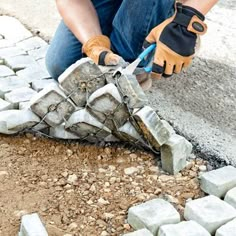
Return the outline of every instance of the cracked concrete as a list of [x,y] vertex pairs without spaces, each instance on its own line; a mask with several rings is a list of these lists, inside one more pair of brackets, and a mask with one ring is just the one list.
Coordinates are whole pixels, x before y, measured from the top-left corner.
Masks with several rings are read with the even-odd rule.
[[[187,72],[180,75],[154,82],[154,86],[147,94],[153,107],[158,111],[159,115],[173,124],[178,131],[192,141],[198,152],[208,159],[215,159],[236,165],[236,79],[236,47],[234,46],[236,35],[236,0],[221,0],[212,10],[207,16],[208,33],[202,37],[201,49],[191,68]],[[54,1],[38,0],[33,1],[27,0],[22,1],[6,0],[2,0],[0,4],[0,13],[14,15],[19,19],[34,32],[40,32],[40,35],[47,39],[51,39],[60,19],[56,9]]]

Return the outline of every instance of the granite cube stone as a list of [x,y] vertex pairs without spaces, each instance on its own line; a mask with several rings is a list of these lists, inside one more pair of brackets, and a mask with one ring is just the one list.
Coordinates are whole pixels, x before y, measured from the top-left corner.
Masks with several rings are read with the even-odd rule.
[[28,110],[6,110],[8,111],[4,111],[0,112],[0,133],[7,134],[11,134],[16,133],[25,129],[31,128],[33,126],[39,123],[40,122],[40,118],[33,113],[32,111]]
[[236,168],[232,166],[225,166],[225,167],[210,171],[203,174],[201,176],[200,186],[203,191],[209,194],[214,195],[221,198],[224,197],[227,192],[228,191],[233,188],[236,187]]
[[15,76],[12,76],[8,77],[0,78],[0,98],[4,98],[4,96],[5,94],[10,92],[14,90],[19,88],[23,88],[30,87],[30,85],[24,81],[20,80],[19,77]]
[[6,64],[7,65],[15,71],[18,71],[26,68],[27,67],[34,65],[37,65],[35,60],[31,57],[28,55],[18,55],[20,56],[11,57],[7,57],[5,58]]
[[119,90],[123,96],[123,98],[130,109],[140,108],[144,106],[148,103],[148,100],[145,94],[139,84],[137,80],[135,75],[128,75],[124,74],[126,75],[121,75],[117,80],[118,88]]
[[153,235],[149,230],[145,229],[141,229],[136,231],[135,231],[131,233],[124,234],[123,236],[153,236]]
[[64,139],[79,139],[80,137],[74,133],[70,132],[67,130],[65,130],[65,125],[64,123],[60,125],[55,127],[51,127],[49,133],[50,136],[55,138]]
[[10,92],[5,94],[4,96],[5,100],[13,104],[13,105],[15,109],[19,109],[19,103],[21,102],[25,102],[30,100],[33,96],[37,94],[37,92],[33,90],[32,89],[27,87],[22,87],[24,88],[18,88]]
[[49,46],[50,45],[46,45],[44,46],[43,46],[39,48],[29,51],[28,50],[28,54],[32,57],[37,61],[46,57],[46,54],[48,50]]
[[160,226],[167,224],[172,224],[179,223],[180,221],[180,216],[179,214],[173,206],[168,202],[161,199],[154,199],[149,201],[133,207],[129,208],[128,213],[128,222],[133,228],[137,230],[139,229],[146,228],[155,236],[157,235]]
[[185,139],[185,138],[181,136],[176,134],[172,134],[168,141],[161,147],[161,155],[162,169],[167,172],[171,174],[176,174],[184,168],[187,164],[187,157],[191,154],[192,150],[192,144]]
[[227,223],[219,228],[216,232],[215,236],[236,236],[236,217],[235,219]]
[[30,215],[26,215],[22,216],[21,222],[20,233],[18,233],[22,236],[48,236],[48,234],[37,213],[34,213]]
[[73,113],[70,117],[66,123],[65,128],[68,129],[78,135],[81,139],[85,139],[91,142],[95,142],[100,141],[104,139],[111,134],[111,131],[96,119],[86,110],[88,109],[82,109]]
[[62,123],[67,119],[68,119],[75,109],[75,105],[72,102],[64,93],[58,86],[57,84],[49,84],[46,88],[40,91],[30,102],[30,106],[33,112],[42,118],[49,125],[53,127],[60,125]]
[[226,202],[235,208],[236,208],[236,187],[234,187],[234,188],[230,190],[227,192],[225,197],[224,200]]
[[0,31],[4,38],[10,41],[15,43],[30,37],[32,36],[32,33],[23,26],[16,18],[8,16],[0,16]]
[[184,216],[186,220],[191,220],[195,221],[205,228],[210,234],[214,234],[219,227],[230,221],[236,217],[236,211],[232,206],[213,195],[212,195],[195,200],[186,203],[185,211],[184,212]]
[[[167,142],[167,141],[170,137],[173,131],[172,129],[171,129],[162,122],[156,113],[151,107],[147,106],[145,106],[133,114],[133,116],[141,131],[144,135],[145,139],[157,150],[159,150],[162,145]],[[136,123],[132,122],[133,126],[134,125]]]
[[27,55],[25,51],[24,51],[18,47],[14,46],[10,47],[2,48],[0,50],[0,58],[4,59],[6,58],[13,57],[21,55]]
[[19,105],[19,110],[27,109],[30,108],[30,101],[25,101],[27,102],[20,102]]
[[15,72],[8,67],[4,65],[0,65],[0,78],[3,77],[11,76],[15,75]]
[[32,82],[32,88],[36,91],[38,92],[44,89],[45,88],[50,84],[57,84],[57,82],[53,79],[40,79],[42,80],[37,80]]
[[10,103],[0,98],[0,111],[8,110],[13,109],[13,105]]
[[32,37],[19,42],[16,44],[19,48],[24,49],[22,50],[29,52],[27,51],[38,49],[44,46],[47,46],[47,44],[44,40],[39,37],[35,36],[36,37]]
[[176,224],[170,224],[161,226],[158,233],[158,236],[211,236],[211,234],[204,228],[199,224],[194,221],[186,221]]
[[104,76],[99,68],[91,59],[87,58],[83,58],[72,65],[60,76],[58,80],[62,88],[66,94],[66,95],[70,95],[70,97],[77,106],[82,107],[86,104],[86,101],[89,96],[95,91],[99,88],[103,87],[105,84],[105,76]]

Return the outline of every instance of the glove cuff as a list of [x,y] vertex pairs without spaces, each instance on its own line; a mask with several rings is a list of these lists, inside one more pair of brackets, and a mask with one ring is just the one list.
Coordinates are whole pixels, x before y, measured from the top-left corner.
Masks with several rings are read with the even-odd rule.
[[84,44],[82,48],[82,52],[86,54],[88,56],[89,56],[91,52],[94,48],[95,47],[101,47],[107,49],[107,51],[110,51],[111,45],[110,40],[107,36],[103,35],[98,35],[96,36],[95,36],[91,38],[85,43]]
[[191,32],[196,34],[201,35],[205,34],[207,30],[207,25],[203,22],[205,18],[204,15],[195,9],[191,7],[187,6],[183,6],[181,3],[177,3],[176,6],[176,13],[173,22],[174,22],[187,28],[187,30]]

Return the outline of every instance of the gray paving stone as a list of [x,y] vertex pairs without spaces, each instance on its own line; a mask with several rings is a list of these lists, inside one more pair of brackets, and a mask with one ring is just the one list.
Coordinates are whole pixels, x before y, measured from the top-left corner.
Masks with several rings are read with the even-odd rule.
[[74,112],[68,120],[65,127],[71,131],[77,134],[81,139],[85,139],[91,142],[96,142],[100,140],[101,141],[102,140],[111,134],[111,131],[96,119],[85,109],[81,109],[81,110]]
[[161,226],[159,232],[158,231],[158,236],[211,236],[211,234],[204,228],[200,225],[194,221],[186,221],[176,224],[172,224]]
[[27,55],[26,52],[19,48],[20,47],[12,46],[14,47],[10,47],[2,48],[0,50],[0,58],[5,59],[11,57],[13,57],[21,55]]
[[87,105],[92,109],[91,111],[96,118],[102,123],[110,129],[116,129],[122,126],[128,119],[130,115],[126,107],[123,103],[122,99],[119,92],[117,88],[114,84],[108,84],[101,88],[100,88],[93,93],[91,95],[88,99],[87,101]]
[[166,171],[171,174],[175,174],[182,170],[186,166],[187,162],[187,157],[191,154],[192,150],[192,144],[185,139],[185,138],[181,136],[176,134],[172,134],[168,141],[161,147],[161,155],[162,169]]
[[34,65],[37,65],[35,60],[31,57],[28,55],[18,55],[20,56],[11,57],[7,57],[5,58],[6,64],[10,67],[15,71],[21,70],[26,68],[27,67]]
[[33,113],[32,111],[28,110],[6,110],[8,111],[4,111],[0,112],[0,133],[7,134],[11,134],[16,133],[23,130],[27,128],[30,128],[40,122],[40,118]]
[[46,55],[49,45],[47,45],[40,47],[40,48],[29,51],[28,50],[28,54],[32,57],[37,61],[46,57]]
[[6,16],[0,16],[0,31],[4,38],[12,42],[18,42],[27,38],[31,37],[32,35],[18,20],[12,17]]
[[0,65],[0,80],[2,76],[3,77],[11,76],[15,75],[15,72],[8,67],[4,65]]
[[117,80],[117,82],[119,90],[124,97],[127,104],[128,104],[129,108],[140,108],[147,104],[148,102],[148,100],[146,96],[136,79],[136,76],[134,75],[121,75]]
[[67,95],[71,94],[71,98],[77,106],[82,107],[85,105],[87,97],[90,95],[99,88],[103,87],[105,84],[105,77],[102,73],[100,69],[98,67],[92,60],[88,58],[85,58],[78,61],[67,69],[59,78],[58,80],[61,86]]
[[145,229],[140,229],[142,230],[138,230],[131,233],[124,234],[123,236],[153,236],[153,235],[149,230]]
[[28,83],[32,83],[34,81],[40,80],[47,79],[51,77],[48,72],[41,69],[39,65],[32,65],[34,66],[30,66],[22,70],[16,72],[17,76],[18,76],[23,80]]
[[[164,125],[163,123],[160,119],[156,113],[151,107],[147,106],[146,106],[134,113],[133,116],[136,121],[146,140],[157,150],[159,150],[162,145],[167,142],[167,141],[170,137],[172,133],[172,129],[170,129],[166,126],[166,122]],[[133,125],[135,125],[134,122]]]
[[4,39],[3,39],[1,40],[0,41],[0,49],[5,48],[11,47],[16,45],[8,40]]
[[20,102],[19,105],[19,110],[27,109],[30,108],[30,101],[25,101],[27,102]]
[[46,87],[50,84],[57,84],[57,82],[53,79],[42,79],[40,80],[32,81],[32,87],[35,91],[39,92],[40,91]]
[[3,35],[0,34],[0,40],[4,39]]
[[156,236],[160,226],[167,224],[172,224],[179,223],[180,221],[180,216],[179,214],[173,206],[168,202],[161,199],[154,199],[139,205],[131,207],[128,211],[128,222],[133,228],[137,230],[138,229],[147,228],[152,233]]
[[236,211],[232,206],[218,198],[218,197],[211,195],[206,197],[191,201],[186,203],[185,211],[184,212],[184,216],[186,220],[191,220],[195,221],[204,227],[210,234],[214,234],[219,227],[230,221],[236,217]]
[[53,127],[57,126],[64,122],[65,120],[69,118],[72,113],[74,112],[75,108],[74,104],[67,98],[63,91],[59,88],[57,84],[49,84],[46,88],[40,91],[30,102],[32,111],[43,119],[49,125]]
[[55,138],[64,139],[79,139],[80,137],[74,133],[70,132],[66,130],[65,129],[65,125],[64,123],[60,125],[55,127],[51,127],[49,133],[50,136]]
[[28,52],[29,51],[41,48],[42,47],[47,46],[47,43],[42,39],[36,36],[34,37],[32,37],[19,42],[16,44],[18,47],[23,49],[23,50]]
[[0,99],[0,111],[3,111],[13,109],[13,105],[10,103],[6,101],[1,98]]
[[48,236],[48,234],[38,215],[39,214],[34,213],[30,215],[26,215],[22,216],[21,223],[20,231],[19,235],[22,236]]
[[236,208],[236,187],[234,187],[234,188],[230,190],[227,192],[225,197],[224,200],[226,202],[235,208]]
[[216,231],[216,235],[214,236],[236,236],[236,219],[233,220],[222,226]]
[[37,92],[33,90],[32,89],[27,87],[22,87],[24,88],[18,88],[10,92],[5,94],[4,96],[5,100],[13,104],[13,105],[15,109],[19,109],[19,103],[21,102],[25,102],[30,100],[33,96],[37,94]]
[[4,96],[5,94],[10,92],[16,89],[25,87],[29,87],[29,84],[24,81],[20,80],[19,77],[15,76],[9,76],[11,77],[0,78],[0,98],[4,98]]
[[211,194],[221,198],[222,197],[224,197],[227,192],[228,191],[234,187],[236,187],[236,169],[232,166],[227,166],[222,168],[205,173],[201,176],[200,186],[203,191],[209,194]]

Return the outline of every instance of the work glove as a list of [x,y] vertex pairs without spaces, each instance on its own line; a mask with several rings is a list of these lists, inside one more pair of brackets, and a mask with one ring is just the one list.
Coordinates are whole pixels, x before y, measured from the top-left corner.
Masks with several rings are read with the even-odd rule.
[[176,9],[175,14],[153,29],[152,30],[145,40],[143,47],[146,48],[151,44],[156,43],[157,47],[155,52],[152,70],[152,74],[154,78],[160,78],[162,74],[164,77],[168,77],[175,73],[180,73],[182,69],[188,67],[191,62],[195,52],[195,47],[198,35],[202,35],[206,32],[207,28],[206,24],[203,22],[205,18],[202,13],[193,8],[188,6],[184,6],[180,3],[176,3]]
[[110,50],[111,46],[111,45],[110,41],[108,37],[104,35],[99,35],[91,38],[84,44],[82,48],[82,52],[84,53],[93,60],[96,64],[105,66],[106,65],[117,65],[122,59],[121,57],[115,54]]

